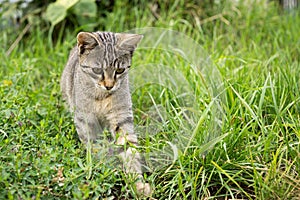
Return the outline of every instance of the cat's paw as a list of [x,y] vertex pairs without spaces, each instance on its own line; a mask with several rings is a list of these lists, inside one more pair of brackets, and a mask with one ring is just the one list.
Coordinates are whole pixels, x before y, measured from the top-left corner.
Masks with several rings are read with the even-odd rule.
[[151,187],[149,183],[145,183],[141,181],[139,181],[135,183],[136,189],[139,196],[148,197],[150,197],[152,192],[151,189]]

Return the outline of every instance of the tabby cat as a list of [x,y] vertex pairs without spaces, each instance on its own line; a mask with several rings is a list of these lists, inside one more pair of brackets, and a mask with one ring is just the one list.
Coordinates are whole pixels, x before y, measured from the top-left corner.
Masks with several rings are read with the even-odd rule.
[[93,143],[98,139],[102,137],[103,130],[109,130],[116,145],[120,145],[124,146],[119,154],[126,172],[139,175],[136,184],[136,189],[140,194],[149,195],[151,191],[149,183],[144,183],[142,173],[139,153],[132,147],[138,143],[137,136],[134,131],[132,105],[128,79],[128,73],[131,63],[133,53],[143,36],[138,34],[117,33],[107,32],[80,32],[77,36],[77,46],[71,52],[67,63],[62,75],[61,82],[61,89],[65,100],[68,104],[70,110],[74,112],[74,120],[77,132],[81,141],[86,144]]

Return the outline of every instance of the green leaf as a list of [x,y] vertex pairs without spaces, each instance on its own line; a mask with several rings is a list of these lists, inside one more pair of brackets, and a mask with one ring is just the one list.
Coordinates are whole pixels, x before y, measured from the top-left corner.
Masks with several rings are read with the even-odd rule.
[[95,17],[96,19],[97,10],[97,6],[95,0],[80,0],[80,2],[74,6],[73,11],[73,12],[76,16],[77,19],[80,26],[84,25],[88,25],[94,22]]
[[63,20],[64,20],[67,15],[67,10],[80,1],[78,0],[58,0],[55,2],[48,5],[45,15],[45,19],[51,22],[52,26],[54,26]]

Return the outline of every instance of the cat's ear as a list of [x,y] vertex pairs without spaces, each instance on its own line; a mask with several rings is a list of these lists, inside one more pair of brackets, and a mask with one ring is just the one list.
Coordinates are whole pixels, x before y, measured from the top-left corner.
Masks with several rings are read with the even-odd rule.
[[143,37],[143,35],[137,34],[120,33],[116,33],[116,35],[118,42],[118,46],[123,49],[129,50],[130,51],[134,51],[137,46],[137,45],[141,40]]
[[94,47],[98,45],[98,41],[96,37],[93,33],[85,32],[79,32],[77,36],[77,44],[79,51],[80,54],[82,54],[86,51],[84,50],[90,50],[94,48]]

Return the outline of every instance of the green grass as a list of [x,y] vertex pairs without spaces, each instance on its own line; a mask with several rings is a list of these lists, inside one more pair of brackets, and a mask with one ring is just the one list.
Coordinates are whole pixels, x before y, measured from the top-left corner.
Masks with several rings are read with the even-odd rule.
[[[161,199],[300,199],[300,193],[300,91],[299,59],[300,55],[300,16],[296,13],[279,13],[276,7],[272,4],[265,6],[261,3],[254,3],[252,7],[228,4],[214,8],[210,16],[223,15],[211,21],[208,15],[201,26],[192,11],[174,7],[161,7],[159,18],[155,18],[149,10],[141,11],[137,7],[129,8],[118,2],[113,13],[109,13],[102,25],[106,31],[122,31],[149,26],[176,30],[194,39],[211,58],[211,67],[216,67],[220,72],[220,79],[222,90],[221,114],[214,109],[216,99],[209,89],[212,78],[194,69],[192,63],[173,51],[168,51],[153,49],[138,49],[134,57],[132,74],[132,93],[136,130],[146,136],[141,142],[144,151],[157,152],[164,144],[170,154],[177,153],[178,158],[163,165],[153,166],[154,170],[145,173],[145,178],[154,188],[153,198]],[[69,51],[76,42],[75,37],[78,29],[66,32],[63,40],[53,44],[48,42],[48,33],[31,27],[30,34],[25,36],[8,57],[5,53],[17,36],[8,30],[4,30],[1,37],[0,104],[0,199],[94,199],[114,196],[118,199],[137,199],[131,180],[119,169],[111,166],[102,159],[90,158],[85,148],[78,139],[71,115],[63,106],[59,85],[60,76],[67,59]],[[215,113],[222,121],[220,128],[215,128]],[[168,141],[178,145],[178,152],[174,151]],[[197,15],[201,10],[188,4]],[[184,1],[175,1],[180,5],[184,5]],[[186,51],[182,54],[189,54],[192,52]]]

